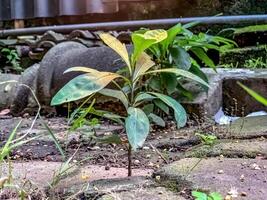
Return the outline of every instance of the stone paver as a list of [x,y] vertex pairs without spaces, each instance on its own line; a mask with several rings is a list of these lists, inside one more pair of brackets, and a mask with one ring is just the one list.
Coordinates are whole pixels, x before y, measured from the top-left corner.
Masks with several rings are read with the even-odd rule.
[[226,157],[237,158],[239,157],[254,158],[259,155],[266,157],[267,155],[267,143],[266,139],[262,138],[263,139],[251,140],[245,140],[219,141],[214,145],[212,146],[204,145],[194,148],[188,152],[186,153],[186,157],[214,157],[222,155]]
[[157,187],[155,188],[142,188],[137,190],[133,190],[119,193],[113,193],[106,195],[105,195],[101,198],[98,200],[185,200],[184,198],[177,194],[173,192],[169,191],[165,188],[161,187]]
[[258,116],[254,117],[251,117],[241,118],[232,123],[229,127],[228,131],[230,135],[230,137],[235,138],[243,138],[241,139],[249,138],[247,139],[263,136],[267,136],[267,116]]
[[[232,190],[237,190],[239,196],[234,199],[259,200],[266,200],[267,194],[267,160],[245,159],[233,159],[225,158],[221,160],[216,158],[212,158],[200,160],[196,158],[187,158],[173,163],[165,166],[155,174],[161,177],[161,179],[172,180],[176,180],[180,186],[186,185],[193,189],[198,189],[206,191],[215,191],[219,192],[225,196],[229,192]],[[247,195],[241,198],[241,196],[242,193]]]
[[[12,173],[15,181],[18,180],[29,180],[36,184],[36,185],[40,187],[44,187],[48,185],[52,180],[54,175],[61,167],[62,163],[58,162],[53,162],[35,161],[33,162],[14,162],[11,164],[12,168]],[[84,166],[70,170],[70,174],[63,179],[61,184],[67,187],[72,185],[95,181],[95,180],[115,178],[120,178],[127,177],[127,169],[121,168],[111,168],[107,170],[102,166],[92,165]],[[152,174],[152,170],[148,169],[133,169],[133,176],[149,176]],[[8,170],[8,165],[3,163],[3,177],[7,176]]]

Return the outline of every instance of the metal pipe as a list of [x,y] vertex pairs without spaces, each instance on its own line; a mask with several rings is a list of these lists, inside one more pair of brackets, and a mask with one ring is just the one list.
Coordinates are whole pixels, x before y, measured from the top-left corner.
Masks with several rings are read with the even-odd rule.
[[63,25],[47,26],[39,27],[18,29],[2,30],[0,32],[0,37],[14,36],[29,35],[42,34],[50,30],[61,33],[68,33],[74,30],[87,30],[92,31],[101,30],[105,31],[112,30],[120,31],[118,30],[135,30],[141,27],[154,28],[164,28],[169,27],[178,23],[200,22],[202,24],[237,24],[246,22],[247,23],[256,23],[254,24],[263,23],[267,23],[267,15],[241,15],[237,16],[221,16],[213,17],[215,16],[207,17],[202,17],[180,18],[161,19],[149,20],[124,21],[112,22],[93,23],[81,24]]

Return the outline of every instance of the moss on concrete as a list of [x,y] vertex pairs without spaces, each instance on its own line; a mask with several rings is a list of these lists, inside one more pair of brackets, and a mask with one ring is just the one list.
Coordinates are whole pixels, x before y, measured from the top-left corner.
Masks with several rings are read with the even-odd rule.
[[267,59],[267,47],[266,45],[262,45],[257,47],[237,48],[233,49],[225,51],[226,52],[221,53],[220,58],[220,65],[222,66],[234,68],[244,68],[244,67],[248,61],[252,59],[256,59],[261,58],[262,61],[266,61]]

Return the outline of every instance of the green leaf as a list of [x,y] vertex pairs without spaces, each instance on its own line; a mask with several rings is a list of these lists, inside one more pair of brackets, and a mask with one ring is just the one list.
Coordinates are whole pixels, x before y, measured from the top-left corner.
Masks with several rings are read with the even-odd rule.
[[191,102],[193,99],[193,94],[188,90],[183,87],[183,85],[178,82],[177,87],[177,88],[179,92],[180,93],[185,97],[189,99]]
[[151,30],[147,31],[144,33],[136,32],[132,34],[132,39],[134,46],[134,51],[132,55],[132,62],[135,63],[138,59],[141,54],[153,44],[158,43],[167,38],[167,33],[165,30],[161,29],[156,29],[158,30]]
[[267,99],[254,91],[244,85],[239,82],[238,83],[239,87],[240,86],[250,95],[256,100],[265,106],[267,106]]
[[86,121],[85,117],[89,114],[87,113],[90,113],[91,109],[92,109],[95,102],[95,99],[94,99],[88,108],[83,111],[85,112],[82,112],[82,113],[77,119],[73,120],[72,126],[70,127],[70,131],[74,131],[82,126],[83,126]]
[[122,91],[118,90],[111,89],[105,88],[101,90],[97,93],[99,93],[103,95],[115,98],[120,100],[126,109],[127,109],[129,104],[128,100],[126,96]]
[[125,44],[121,43],[119,40],[107,33],[103,33],[98,36],[103,40],[103,42],[111,48],[121,56],[121,57],[124,61],[128,67],[130,72],[130,74],[132,70],[127,49]]
[[167,38],[161,42],[161,43],[163,47],[164,51],[166,51],[170,45],[172,45],[175,39],[177,34],[178,34],[182,31],[182,27],[180,23],[172,27],[168,30],[167,29],[167,34],[168,34]]
[[165,121],[160,117],[154,114],[155,113],[150,113],[148,116],[152,121],[153,122],[157,125],[163,127],[167,126],[166,125]]
[[198,21],[193,21],[195,22],[191,22],[183,25],[183,28],[186,29],[191,28],[201,23]]
[[187,72],[191,66],[191,58],[189,54],[187,53],[185,49],[178,46],[177,46],[173,48],[170,48],[170,53],[174,62],[176,67],[182,69],[186,70]]
[[146,115],[150,115],[148,114],[153,113],[154,109],[154,105],[152,102],[151,104],[147,104],[143,106],[142,110],[144,111]]
[[148,117],[146,115],[141,109],[137,108],[129,107],[128,110],[128,116],[125,121],[125,126],[128,139],[129,142],[134,151],[135,150],[138,148],[142,147],[149,133],[150,126]]
[[190,72],[180,69],[172,68],[165,68],[167,69],[162,69],[150,71],[145,74],[156,73],[174,73],[174,74],[182,76],[200,83],[200,84],[204,85],[209,88],[208,82],[207,84],[203,79],[202,79],[195,75]]
[[152,92],[151,94],[155,95],[157,97],[165,103],[174,110],[175,118],[177,123],[177,127],[180,128],[185,126],[187,121],[187,115],[185,110],[181,104],[172,98],[166,95],[161,94]]
[[162,111],[168,115],[171,114],[169,112],[169,108],[162,100],[158,99],[157,99],[153,101],[158,108],[162,110]]
[[105,87],[114,79],[120,77],[120,75],[114,73],[106,72],[100,72],[96,73],[89,73],[80,75],[76,77],[70,81],[62,88],[57,93],[53,98],[51,104],[52,106],[55,105],[63,104],[64,103],[78,100],[88,96],[99,91]]
[[211,198],[211,200],[223,200],[223,198],[219,193],[215,192],[211,193],[209,195]]
[[171,73],[164,73],[162,74],[161,75],[161,79],[162,83],[166,89],[168,94],[170,95],[174,93],[176,91],[177,83],[177,76],[175,74]]
[[193,60],[193,62],[194,64],[193,63],[190,69],[189,68],[189,72],[190,72],[196,75],[202,79],[206,82],[209,83],[208,77],[206,75],[201,69],[198,65],[197,67],[197,63],[194,63],[195,62],[197,61]]
[[9,137],[3,148],[1,149],[0,154],[0,161],[2,161],[5,157],[9,155],[10,151],[12,150],[11,147],[10,147],[13,140],[17,132],[17,130],[21,124],[22,122],[22,120],[19,121],[19,122],[13,130],[9,136]]
[[196,200],[208,200],[208,197],[206,193],[196,191],[192,191],[192,195],[195,199]]
[[148,82],[148,86],[155,91],[161,92],[162,86],[161,81],[159,76],[153,76]]
[[48,125],[46,123],[41,117],[39,117],[43,126],[45,127],[52,138],[54,143],[55,143],[56,146],[63,158],[65,161],[66,157],[64,151],[61,146],[55,135]]
[[141,93],[139,94],[138,94],[135,100],[135,103],[139,103],[138,102],[146,100],[146,101],[150,101],[154,99],[155,99],[155,97],[147,93]]
[[216,67],[214,63],[208,56],[205,51],[201,48],[194,47],[190,49],[205,65],[214,69],[215,71],[216,69]]

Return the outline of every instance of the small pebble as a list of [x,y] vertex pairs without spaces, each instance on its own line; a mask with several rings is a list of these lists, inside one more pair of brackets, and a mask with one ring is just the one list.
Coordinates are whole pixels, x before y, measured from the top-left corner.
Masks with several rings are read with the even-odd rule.
[[112,132],[105,132],[104,134],[105,136],[109,136],[112,135]]
[[110,170],[110,166],[105,166],[105,170],[107,171]]
[[138,160],[134,160],[134,164],[137,165],[141,164],[140,163],[140,161]]
[[147,159],[151,158],[151,156],[152,155],[148,154],[146,156]]
[[148,167],[154,167],[154,164],[151,162],[149,162],[148,165]]
[[226,200],[232,200],[233,198],[229,195],[228,195],[223,199]]
[[155,177],[156,181],[160,181],[161,177],[159,176],[157,176]]
[[241,192],[241,194],[239,194],[243,197],[246,197],[247,195],[247,193],[245,192]]
[[218,173],[219,174],[224,174],[224,171],[223,170],[219,170]]
[[260,166],[255,163],[251,166],[252,168],[252,169],[256,170],[260,170],[262,168],[258,167]]
[[245,176],[242,174],[240,177],[240,181],[243,182],[245,180]]
[[150,148],[146,146],[142,148],[144,149],[142,150],[149,150]]

